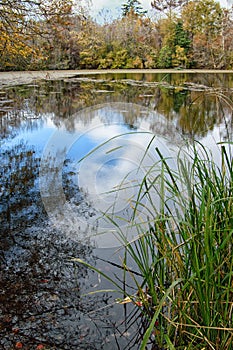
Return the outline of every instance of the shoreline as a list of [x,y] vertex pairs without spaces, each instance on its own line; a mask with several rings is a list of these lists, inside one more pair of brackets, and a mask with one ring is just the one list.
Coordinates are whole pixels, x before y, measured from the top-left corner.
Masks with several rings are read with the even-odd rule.
[[57,70],[35,71],[14,71],[0,72],[0,87],[5,86],[13,85],[28,84],[32,83],[36,80],[55,80],[69,78],[77,76],[89,75],[96,74],[94,75],[107,74],[167,74],[195,74],[199,73],[210,74],[232,74],[233,70],[226,70],[204,69],[105,69],[101,70]]

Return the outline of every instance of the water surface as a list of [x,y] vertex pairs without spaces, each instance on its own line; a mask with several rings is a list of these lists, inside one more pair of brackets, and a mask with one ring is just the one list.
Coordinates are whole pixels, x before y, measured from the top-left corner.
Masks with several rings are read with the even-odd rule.
[[[216,142],[233,141],[232,108],[233,75],[229,74],[181,74],[118,74],[78,76],[67,79],[50,81],[39,80],[29,85],[5,86],[0,92],[0,202],[1,282],[0,345],[5,349],[10,349],[19,340],[29,349],[41,343],[52,349],[135,349],[139,326],[132,322],[128,324],[126,315],[130,316],[130,306],[115,305],[115,294],[109,292],[83,297],[85,291],[110,288],[108,284],[86,268],[71,261],[72,256],[81,258],[111,274],[116,273],[116,269],[99,258],[120,263],[121,251],[115,250],[119,243],[112,225],[102,214],[112,210],[120,218],[117,223],[127,235],[126,227],[132,215],[132,201],[137,194],[138,185],[151,163],[158,160],[154,150],[157,146],[166,158],[175,157],[181,146],[185,145],[186,141],[196,139],[212,150],[217,160],[220,146],[216,146]],[[152,138],[153,146],[143,157]]]

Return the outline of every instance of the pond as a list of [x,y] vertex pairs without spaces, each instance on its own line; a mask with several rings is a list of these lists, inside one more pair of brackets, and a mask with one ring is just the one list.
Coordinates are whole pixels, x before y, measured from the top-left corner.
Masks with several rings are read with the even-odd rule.
[[[47,349],[139,349],[141,333],[140,319],[131,304],[121,305],[114,300],[123,296],[112,292],[113,286],[83,265],[77,264],[71,258],[81,258],[121,282],[122,272],[116,265],[120,265],[123,252],[109,213],[114,213],[115,223],[128,236],[127,225],[132,215],[132,203],[137,195],[138,187],[150,164],[157,162],[155,147],[171,162],[188,140],[198,140],[218,157],[219,147],[216,143],[233,139],[232,104],[233,74],[191,74],[181,72],[176,74],[158,73],[78,75],[61,79],[38,79],[29,84],[2,85],[0,92],[0,260],[1,267],[0,274],[0,347],[7,350],[22,345],[24,349],[34,349],[41,344]],[[95,294],[87,293],[99,290],[106,290]],[[148,146],[153,140],[153,148]]]

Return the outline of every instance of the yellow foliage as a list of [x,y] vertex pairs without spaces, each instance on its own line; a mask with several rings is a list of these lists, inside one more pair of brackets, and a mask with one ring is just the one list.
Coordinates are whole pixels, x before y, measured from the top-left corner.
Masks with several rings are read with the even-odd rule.
[[0,31],[1,29],[0,46],[0,69],[10,68],[19,69],[29,63],[34,59],[35,60],[41,59],[41,55],[39,52],[39,50],[30,45],[30,41],[26,37],[26,41],[24,36],[19,33],[15,33],[13,37],[1,26]]
[[133,68],[139,68],[139,69],[143,68],[143,63],[140,57],[139,56],[135,56],[137,57],[133,60]]
[[174,67],[176,67],[181,66],[186,67],[186,65],[188,61],[187,54],[186,56],[185,50],[184,48],[179,46],[180,45],[176,45],[175,50],[175,52],[172,56],[172,63]]

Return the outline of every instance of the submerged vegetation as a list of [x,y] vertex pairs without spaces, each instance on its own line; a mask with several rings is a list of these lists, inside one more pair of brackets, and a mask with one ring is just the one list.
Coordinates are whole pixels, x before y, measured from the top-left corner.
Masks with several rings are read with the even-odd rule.
[[[233,160],[229,143],[220,145],[220,161],[215,158],[200,143],[196,142],[185,152],[181,152],[177,158],[175,170],[169,164],[169,159],[164,158],[159,149],[155,150],[159,157],[159,161],[147,168],[146,173],[139,187],[136,200],[132,202],[133,214],[128,229],[137,230],[137,234],[133,240],[128,240],[120,226],[116,224],[119,239],[125,252],[121,268],[128,277],[125,289],[120,285],[119,280],[111,282],[124,294],[121,303],[130,302],[135,304],[141,314],[142,321],[145,331],[141,344],[141,349],[146,349],[149,342],[153,344],[152,349],[204,349],[227,350],[232,349],[233,339],[233,262],[232,247],[233,225]],[[155,195],[159,195],[159,209],[155,204]],[[135,267],[127,263],[133,260]],[[115,221],[109,214],[111,222]],[[112,280],[109,276],[104,275],[107,279]],[[78,259],[82,263],[86,263]]]

